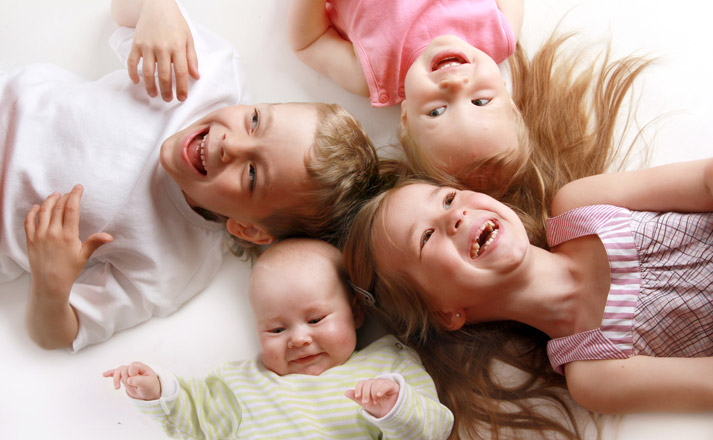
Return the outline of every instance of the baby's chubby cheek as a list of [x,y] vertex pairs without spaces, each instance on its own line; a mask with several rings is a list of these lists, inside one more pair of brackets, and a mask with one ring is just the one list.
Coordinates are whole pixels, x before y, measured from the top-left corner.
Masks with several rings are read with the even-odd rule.
[[282,358],[276,353],[268,351],[263,351],[261,354],[261,358],[263,363],[266,368],[279,374],[281,369],[281,366],[285,363]]

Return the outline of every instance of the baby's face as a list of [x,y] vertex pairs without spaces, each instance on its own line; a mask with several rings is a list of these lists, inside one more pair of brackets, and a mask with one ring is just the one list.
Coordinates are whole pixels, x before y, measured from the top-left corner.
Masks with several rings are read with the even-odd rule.
[[415,143],[435,165],[452,175],[457,175],[462,167],[476,160],[491,157],[498,153],[517,148],[516,121],[516,110],[497,65],[488,55],[455,36],[442,36],[434,39],[410,68],[405,79],[405,99],[402,103],[402,121]]
[[185,129],[171,136],[162,143],[160,158],[161,165],[182,189],[187,201],[193,206],[202,208],[234,220],[231,224],[245,227],[261,225],[261,221],[277,210],[295,206],[299,201],[295,194],[308,188],[308,178],[305,166],[305,156],[313,142],[317,119],[316,110],[308,104],[259,104],[255,106],[236,105],[222,108],[209,114]]
[[261,272],[251,274],[250,294],[252,307],[255,315],[263,363],[266,368],[280,375],[291,374],[319,375],[328,369],[342,364],[348,360],[356,346],[356,325],[348,294],[333,265],[324,259],[323,263],[311,261],[306,263],[283,265],[274,271],[267,268],[255,268]]

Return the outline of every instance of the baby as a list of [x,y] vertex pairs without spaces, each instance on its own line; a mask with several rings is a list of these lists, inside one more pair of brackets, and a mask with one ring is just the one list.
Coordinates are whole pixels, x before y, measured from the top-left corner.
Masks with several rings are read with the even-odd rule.
[[250,299],[255,316],[262,358],[219,365],[205,380],[183,379],[136,362],[104,372],[104,377],[112,377],[116,390],[122,384],[139,409],[163,424],[169,435],[215,438],[331,438],[348,431],[350,438],[447,438],[451,431],[454,416],[439,402],[433,382],[423,368],[417,355],[392,336],[385,336],[356,352],[356,330],[364,321],[364,310],[348,286],[340,252],[325,242],[308,239],[288,239],[271,246],[257,261],[250,277]]

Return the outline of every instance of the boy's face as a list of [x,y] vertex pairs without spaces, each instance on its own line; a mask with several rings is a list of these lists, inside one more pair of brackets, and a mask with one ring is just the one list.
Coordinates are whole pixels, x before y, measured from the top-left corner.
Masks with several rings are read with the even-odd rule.
[[312,144],[317,122],[317,111],[308,104],[291,103],[287,104],[261,104],[254,106],[234,105],[214,111],[188,127],[165,140],[161,147],[160,160],[162,166],[182,189],[189,204],[228,217],[227,227],[231,233],[241,238],[258,243],[270,243],[274,237],[262,225],[262,220],[279,209],[297,207],[300,200],[294,195],[308,189],[308,178],[305,166],[305,156]]
[[256,267],[250,280],[250,297],[256,320],[262,359],[265,367],[279,375],[292,374],[318,375],[330,368],[341,365],[349,359],[356,346],[356,324],[348,293],[338,276],[333,263],[324,258],[310,257],[305,261],[297,261],[277,267]]
[[402,120],[414,141],[435,164],[450,174],[457,175],[463,165],[467,165],[478,159],[492,157],[494,154],[518,147],[515,127],[516,115],[513,103],[497,65],[488,55],[455,36],[441,36],[434,39],[408,70],[405,81],[405,99],[402,103]]

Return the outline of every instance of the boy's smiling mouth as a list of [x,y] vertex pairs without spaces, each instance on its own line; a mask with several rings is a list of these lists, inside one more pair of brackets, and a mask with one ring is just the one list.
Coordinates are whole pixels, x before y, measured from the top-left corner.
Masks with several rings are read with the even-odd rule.
[[206,141],[209,129],[197,133],[187,144],[186,149],[186,153],[189,163],[202,175],[207,175],[206,162]]
[[485,252],[494,241],[496,239],[499,229],[499,225],[493,220],[487,220],[474,235],[470,248],[470,258],[475,259]]

